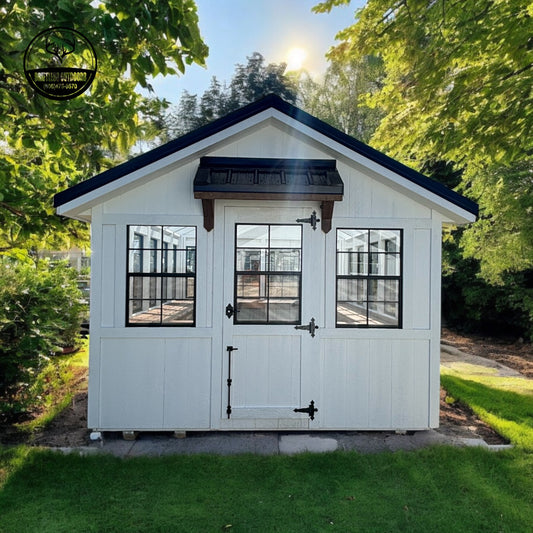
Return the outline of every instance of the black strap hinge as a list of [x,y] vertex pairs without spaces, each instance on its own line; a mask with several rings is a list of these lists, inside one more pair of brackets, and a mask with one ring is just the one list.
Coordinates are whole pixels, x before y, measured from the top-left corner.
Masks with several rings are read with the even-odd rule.
[[295,408],[294,411],[296,413],[307,413],[312,421],[313,419],[314,421],[314,413],[318,412],[318,408],[315,408],[314,400],[312,400],[309,405],[308,407],[302,408]]

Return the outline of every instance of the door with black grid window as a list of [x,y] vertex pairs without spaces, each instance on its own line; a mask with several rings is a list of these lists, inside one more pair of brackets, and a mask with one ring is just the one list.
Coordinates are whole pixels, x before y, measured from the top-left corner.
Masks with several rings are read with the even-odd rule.
[[223,332],[223,391],[222,426],[230,428],[255,429],[293,429],[314,427],[318,424],[319,412],[308,408],[317,395],[311,375],[318,353],[318,332],[323,319],[323,286],[324,236],[319,224],[314,230],[309,222],[296,222],[309,217],[314,207],[302,207],[292,208],[246,208],[226,207],[225,212],[224,295],[225,314]]

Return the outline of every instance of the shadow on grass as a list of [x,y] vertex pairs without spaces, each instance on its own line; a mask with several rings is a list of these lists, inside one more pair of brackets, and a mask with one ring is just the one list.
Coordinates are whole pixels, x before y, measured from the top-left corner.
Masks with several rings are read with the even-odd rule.
[[297,532],[350,531],[381,532],[385,531],[434,532],[453,532],[527,531],[533,521],[533,509],[531,505],[533,456],[518,450],[496,453],[484,450],[435,447],[419,451],[360,455],[355,453],[305,454],[294,456],[170,456],[159,458],[137,458],[124,460],[105,455],[84,457],[34,450],[26,451],[23,464],[14,470],[0,492],[0,531],[12,533],[32,531],[43,533],[79,531],[90,532],[201,532],[232,531]]
[[468,405],[479,417],[499,433],[510,440],[513,444],[533,452],[533,396],[520,394],[491,387],[478,382],[448,375],[441,375],[441,382],[448,394]]

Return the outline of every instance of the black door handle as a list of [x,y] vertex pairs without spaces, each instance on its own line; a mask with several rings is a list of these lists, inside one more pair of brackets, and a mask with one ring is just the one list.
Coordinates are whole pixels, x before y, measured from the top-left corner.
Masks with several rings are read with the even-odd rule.
[[235,313],[235,310],[231,303],[230,303],[226,306],[225,313],[226,315],[229,320]]

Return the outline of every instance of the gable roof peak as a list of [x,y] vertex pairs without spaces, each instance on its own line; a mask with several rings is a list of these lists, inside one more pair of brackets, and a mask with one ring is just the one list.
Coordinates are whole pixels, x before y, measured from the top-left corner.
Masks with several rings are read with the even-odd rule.
[[477,203],[449,189],[440,183],[395,160],[353,137],[350,136],[284,100],[273,92],[263,97],[212,122],[167,143],[135,157],[121,164],[55,195],[54,206],[59,207],[67,203],[179,151],[263,112],[269,109],[273,109],[291,118],[347,148],[463,209],[476,217],[478,213]]

